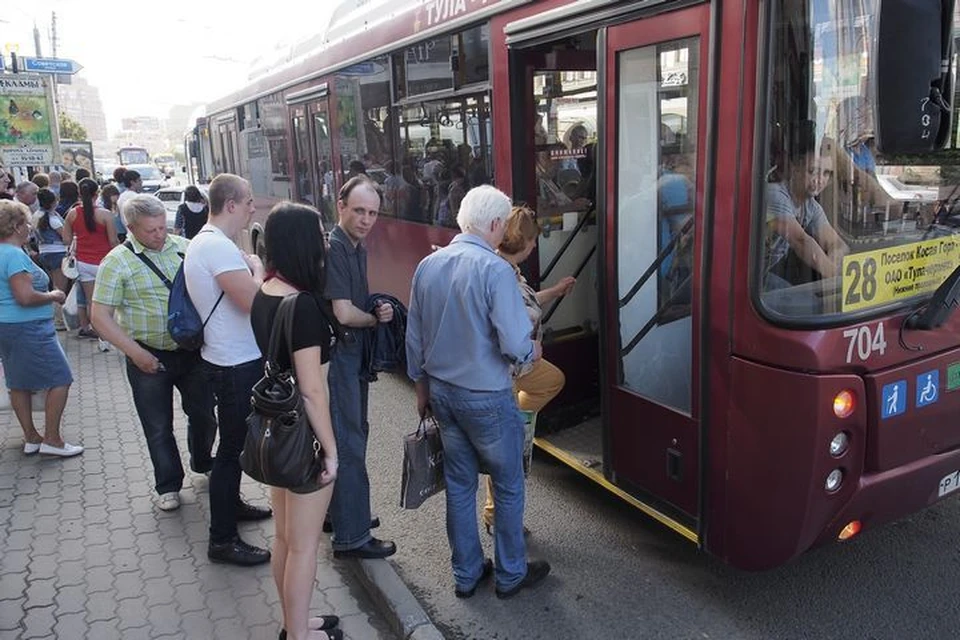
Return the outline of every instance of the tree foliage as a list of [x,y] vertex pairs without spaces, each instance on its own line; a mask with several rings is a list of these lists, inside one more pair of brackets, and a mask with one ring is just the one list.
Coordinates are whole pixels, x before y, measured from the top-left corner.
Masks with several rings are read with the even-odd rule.
[[84,126],[78,122],[69,115],[61,111],[59,114],[59,128],[60,138],[64,140],[83,141],[87,140],[87,132]]

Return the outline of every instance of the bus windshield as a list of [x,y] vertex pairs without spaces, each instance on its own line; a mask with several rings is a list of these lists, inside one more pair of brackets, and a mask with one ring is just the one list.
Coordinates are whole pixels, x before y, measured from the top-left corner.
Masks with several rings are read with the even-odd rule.
[[957,126],[951,132],[946,151],[914,156],[885,156],[875,145],[876,28],[880,0],[779,0],[775,5],[772,36],[768,52],[769,76],[765,158],[755,236],[758,297],[762,308],[774,316],[790,320],[839,321],[849,315],[892,310],[927,298],[960,263],[960,162]]

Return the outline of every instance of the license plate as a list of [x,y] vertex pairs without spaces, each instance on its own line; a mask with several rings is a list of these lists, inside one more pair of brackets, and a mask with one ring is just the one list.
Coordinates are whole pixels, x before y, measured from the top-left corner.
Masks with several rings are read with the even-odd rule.
[[938,497],[943,497],[951,493],[960,489],[960,471],[957,471],[944,477],[939,484]]

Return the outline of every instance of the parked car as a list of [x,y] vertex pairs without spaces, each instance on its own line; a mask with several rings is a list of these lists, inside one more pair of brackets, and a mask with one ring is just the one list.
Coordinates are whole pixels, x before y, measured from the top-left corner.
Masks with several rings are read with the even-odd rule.
[[[162,201],[166,211],[167,227],[168,231],[172,232],[174,228],[176,213],[179,207],[184,201],[184,194],[187,186],[167,186],[157,190],[154,195]],[[204,197],[208,197],[208,185],[197,185]]]
[[142,193],[154,193],[163,188],[169,185],[168,179],[159,168],[151,164],[135,164],[127,166],[127,169],[136,171],[140,175],[142,182]]

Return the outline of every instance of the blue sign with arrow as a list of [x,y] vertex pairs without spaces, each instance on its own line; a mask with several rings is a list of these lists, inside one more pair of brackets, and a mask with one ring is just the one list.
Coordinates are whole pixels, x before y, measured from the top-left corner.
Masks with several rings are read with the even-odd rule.
[[22,57],[20,59],[23,71],[27,72],[42,73],[48,73],[68,75],[75,74],[83,68],[80,64],[73,60],[69,59]]

